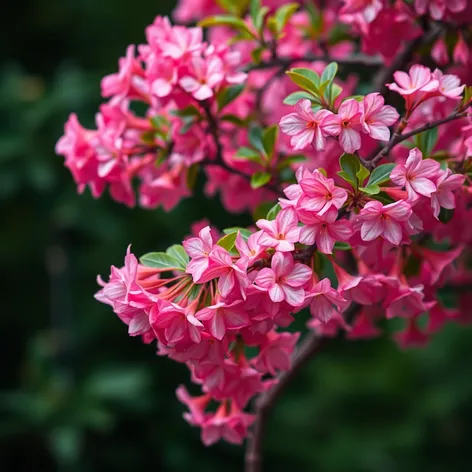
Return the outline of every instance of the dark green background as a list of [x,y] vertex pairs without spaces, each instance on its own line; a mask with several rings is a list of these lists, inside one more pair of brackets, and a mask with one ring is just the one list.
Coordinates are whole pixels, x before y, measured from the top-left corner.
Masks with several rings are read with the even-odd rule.
[[[0,471],[73,471],[94,472],[143,470],[182,471],[241,471],[243,448],[222,444],[207,449],[200,444],[198,431],[189,427],[180,417],[184,410],[173,394],[179,383],[190,385],[187,368],[155,355],[155,349],[127,336],[126,329],[107,306],[94,302],[95,274],[107,275],[111,264],[121,265],[128,242],[137,254],[165,248],[188,234],[191,221],[206,217],[219,227],[250,223],[249,215],[227,216],[217,200],[206,201],[200,189],[193,200],[186,201],[170,214],[125,208],[104,197],[96,202],[87,194],[79,196],[61,157],[54,156],[54,146],[70,111],[76,111],[84,125],[91,126],[99,103],[99,79],[114,70],[127,45],[144,41],[144,28],[157,14],[169,12],[174,2],[142,0],[119,2],[108,0],[11,0],[2,5],[0,36],[0,127],[1,282]],[[273,414],[265,447],[267,471],[365,472],[435,472],[472,470],[469,447],[472,437],[472,329],[449,325],[427,349],[401,352],[388,339],[356,343],[337,341],[304,371],[285,393]]]

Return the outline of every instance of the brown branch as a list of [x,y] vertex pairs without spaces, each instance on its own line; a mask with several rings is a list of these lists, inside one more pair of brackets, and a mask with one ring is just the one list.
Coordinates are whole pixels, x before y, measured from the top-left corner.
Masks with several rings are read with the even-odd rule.
[[[228,165],[224,160],[223,155],[223,147],[220,140],[218,123],[211,110],[209,102],[202,102],[201,104],[207,118],[209,129],[215,143],[216,149],[216,161],[208,160],[201,161],[201,165],[215,165],[221,167],[229,172],[240,176],[251,182],[251,175],[245,173]],[[278,195],[282,195],[282,189],[276,186],[267,183],[264,187],[274,192]]]
[[376,166],[381,159],[387,156],[394,147],[398,144],[418,134],[449,122],[465,117],[467,114],[467,108],[471,106],[472,102],[464,108],[460,108],[447,117],[436,121],[427,123],[424,125],[409,132],[403,134],[395,133],[390,140],[389,143],[367,162],[369,168],[372,169]]
[[277,57],[265,62],[248,66],[245,70],[247,72],[254,70],[273,68],[277,67],[288,68],[294,63],[299,62],[313,62],[317,61],[332,62],[336,62],[340,65],[350,65],[372,67],[379,67],[383,65],[383,60],[377,56],[370,56],[360,53],[343,58],[326,56],[324,55],[309,55],[304,57],[292,58],[283,58]]
[[[319,352],[333,340],[330,338],[324,338],[312,332],[301,344],[293,359],[292,366],[289,371],[284,372],[279,376],[278,381],[272,388],[257,398],[255,405],[255,412],[256,418],[253,431],[249,436],[247,442],[245,460],[245,472],[261,472],[263,442],[265,434],[267,421],[270,413],[276,402],[288,385],[313,356]],[[346,320],[351,320],[360,310],[361,306],[357,304],[352,304],[345,314]]]

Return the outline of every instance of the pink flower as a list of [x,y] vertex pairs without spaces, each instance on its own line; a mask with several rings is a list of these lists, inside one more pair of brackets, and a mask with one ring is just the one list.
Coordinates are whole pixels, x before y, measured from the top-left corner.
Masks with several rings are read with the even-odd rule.
[[332,112],[322,109],[315,112],[311,109],[312,105],[311,101],[307,99],[303,99],[298,102],[295,107],[295,112],[284,116],[280,121],[280,125],[282,132],[292,137],[290,143],[294,150],[300,150],[305,148],[314,141],[314,146],[317,150],[321,151],[325,149],[325,145],[327,133],[324,130],[324,124],[326,117],[332,115]]
[[208,99],[214,95],[214,89],[224,80],[223,65],[221,59],[217,57],[212,57],[205,59],[196,56],[191,58],[191,71],[193,75],[187,75],[182,77],[179,82],[182,88],[187,92],[191,93],[195,99],[200,100]]
[[352,234],[352,229],[349,221],[344,219],[336,221],[338,214],[337,210],[332,207],[323,215],[319,216],[311,212],[300,211],[300,219],[305,225],[300,232],[300,242],[307,245],[311,245],[316,242],[317,248],[320,252],[327,254],[331,254],[336,241],[346,241]]
[[358,224],[360,225],[362,241],[371,241],[380,236],[394,245],[398,246],[401,242],[404,230],[402,224],[408,220],[412,213],[410,204],[402,200],[397,201],[397,202],[383,206],[379,201],[371,201],[367,203],[358,216]]
[[428,11],[432,18],[436,20],[441,20],[445,15],[448,9],[451,12],[456,13],[460,12],[466,8],[467,4],[467,0],[415,0],[415,8],[419,15],[424,15]]
[[465,180],[465,176],[458,174],[452,174],[451,169],[447,169],[440,173],[435,183],[437,188],[431,195],[431,204],[435,218],[438,218],[440,211],[440,207],[448,209],[455,209],[455,200],[454,191],[455,191],[462,187]]
[[279,212],[275,220],[271,221],[263,219],[258,220],[256,224],[262,231],[262,232],[258,240],[258,244],[265,247],[273,247],[278,251],[285,252],[294,250],[294,243],[298,242],[299,238],[300,229],[298,226],[298,219],[295,210],[292,208],[288,208]]
[[184,308],[174,303],[159,299],[157,304],[153,305],[149,313],[149,317],[150,323],[156,334],[160,342],[164,344],[174,344],[180,341],[186,340],[190,340],[195,343],[199,343],[201,339],[201,331],[203,324],[194,317],[194,306],[190,305]]
[[201,28],[197,27],[189,28],[182,26],[164,26],[165,32],[159,31],[154,41],[148,38],[149,43],[152,45],[156,45],[162,53],[163,57],[169,57],[175,60],[182,60],[189,57],[193,57],[201,51],[203,47],[203,32]]
[[454,48],[453,53],[453,61],[458,64],[467,65],[469,61],[469,48],[467,44],[464,39],[463,35],[460,32],[458,35],[458,40]]
[[415,63],[410,69],[408,74],[402,71],[396,71],[394,74],[395,83],[386,84],[389,89],[398,93],[404,97],[407,103],[407,109],[411,108],[414,102],[418,102],[424,99],[429,93],[438,91],[439,81],[433,77],[429,68]]
[[349,99],[344,101],[339,108],[337,115],[333,115],[327,116],[324,122],[324,128],[325,132],[333,136],[339,136],[339,142],[345,153],[352,153],[361,147],[361,137],[359,132],[360,128],[360,119],[362,114],[358,102],[354,99]]
[[438,65],[444,66],[449,63],[449,56],[446,43],[445,44],[444,38],[440,37],[434,44],[431,52],[431,56]]
[[302,193],[297,202],[297,208],[310,211],[317,212],[320,217],[332,207],[338,209],[342,207],[347,198],[347,194],[346,190],[335,186],[333,179],[326,178],[319,170],[315,169],[312,174],[304,173],[299,181]]
[[257,260],[265,254],[265,250],[266,248],[259,243],[259,239],[263,231],[259,231],[250,235],[247,241],[243,238],[239,230],[236,238],[235,245],[241,257],[246,258],[248,266],[250,266]]
[[408,158],[405,165],[398,165],[391,171],[390,179],[397,184],[405,187],[408,193],[408,200],[413,202],[419,198],[419,195],[430,197],[432,193],[436,191],[436,186],[434,181],[440,170],[440,163],[431,159],[422,160],[422,152],[417,148],[410,150]]
[[271,263],[271,268],[263,268],[256,276],[255,282],[259,288],[269,293],[269,296],[273,302],[280,303],[284,300],[292,306],[299,306],[303,304],[305,299],[305,293],[303,287],[310,278],[312,274],[311,269],[305,265],[299,263],[295,263],[291,254],[276,252],[273,257]]
[[321,321],[322,323],[326,323],[337,313],[342,312],[349,306],[349,302],[342,297],[335,289],[331,287],[331,283],[328,278],[324,278],[312,287],[306,294],[307,299],[311,298],[310,307],[310,312],[315,319]]
[[382,0],[344,0],[344,4],[339,13],[341,15],[349,15],[362,14],[366,22],[370,23],[375,19],[378,13],[383,7]]
[[257,370],[262,373],[269,373],[275,377],[277,370],[282,371],[286,371],[290,369],[293,351],[301,333],[287,333],[289,332],[278,333],[274,331],[270,331],[266,336],[264,341],[260,344],[260,350],[258,356],[252,361]]
[[432,75],[439,83],[438,90],[441,95],[447,98],[454,99],[460,99],[464,89],[466,85],[460,85],[460,80],[458,76],[451,74],[443,74],[439,69],[435,69]]
[[373,93],[366,95],[360,104],[360,109],[362,113],[361,122],[366,133],[370,135],[373,139],[387,141],[390,139],[390,132],[388,127],[394,124],[398,120],[399,116],[398,112],[392,107],[388,105],[384,105],[384,98],[378,93]]
[[214,245],[213,239],[211,235],[211,228],[207,226],[199,231],[199,237],[190,238],[183,242],[183,245],[188,255],[192,258],[188,264],[186,269],[187,273],[191,274],[195,282],[198,282],[204,272],[208,268],[209,262],[209,255]]
[[237,330],[249,325],[250,321],[249,317],[245,311],[241,301],[236,301],[228,305],[223,302],[219,302],[214,305],[204,308],[198,312],[195,315],[198,320],[203,321],[206,330],[215,338],[221,341],[225,335],[227,330]]

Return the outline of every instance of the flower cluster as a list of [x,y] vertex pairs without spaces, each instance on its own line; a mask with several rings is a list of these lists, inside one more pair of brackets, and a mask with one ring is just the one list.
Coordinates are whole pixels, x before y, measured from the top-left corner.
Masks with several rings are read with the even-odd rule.
[[[163,252],[148,253],[138,260],[128,247],[124,267],[112,267],[108,280],[98,279],[97,300],[110,305],[132,336],[140,336],[145,343],[157,342],[158,355],[186,364],[202,395],[192,397],[184,386],[177,387],[177,397],[188,409],[183,418],[201,429],[202,440],[207,446],[221,439],[240,444],[258,418],[248,410],[251,399],[279,388],[280,373],[292,369],[294,351],[302,333],[287,330],[297,316],[307,316],[307,329],[320,339],[343,335],[348,339],[371,338],[382,334],[383,319],[401,318],[402,328],[391,337],[402,348],[424,345],[447,321],[467,322],[467,294],[460,288],[471,281],[472,228],[467,223],[472,215],[472,144],[470,51],[466,39],[472,19],[471,2],[428,0],[407,1],[362,0],[326,1],[321,8],[276,0],[223,2],[181,0],[174,16],[186,23],[205,17],[197,27],[173,26],[167,18],[158,17],[146,30],[146,44],[129,47],[116,73],[102,79],[102,96],[109,100],[99,108],[95,130],[84,129],[72,114],[57,145],[81,192],[88,186],[96,198],[108,188],[113,199],[133,207],[137,193],[140,206],[169,210],[192,193],[199,169],[206,174],[205,192],[209,197],[218,193],[228,212],[252,211],[255,226],[226,228],[221,235],[207,224],[194,223],[191,236]],[[442,295],[446,286],[454,302],[446,304]],[[442,70],[428,68],[431,58]],[[209,27],[205,41],[202,28]]]

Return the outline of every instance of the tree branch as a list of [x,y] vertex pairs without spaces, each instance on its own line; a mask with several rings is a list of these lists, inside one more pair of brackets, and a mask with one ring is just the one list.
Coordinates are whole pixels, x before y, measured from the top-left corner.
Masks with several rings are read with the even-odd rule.
[[[302,343],[294,356],[291,369],[283,373],[279,376],[278,381],[272,388],[258,397],[255,404],[255,412],[256,418],[253,431],[249,436],[247,442],[245,460],[245,472],[260,472],[262,461],[262,450],[267,421],[271,410],[280,396],[288,385],[313,356],[319,352],[333,340],[330,338],[324,338],[314,333],[310,333]],[[360,310],[361,306],[355,303],[345,312],[345,318],[350,321]]]
[[396,145],[422,132],[429,130],[446,123],[465,117],[467,114],[467,110],[472,104],[472,102],[464,107],[457,110],[449,116],[445,118],[432,122],[427,123],[424,125],[409,132],[402,134],[395,133],[392,137],[387,145],[382,149],[372,158],[367,161],[368,167],[372,170],[382,158],[387,156]]

